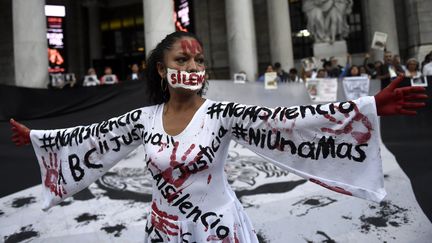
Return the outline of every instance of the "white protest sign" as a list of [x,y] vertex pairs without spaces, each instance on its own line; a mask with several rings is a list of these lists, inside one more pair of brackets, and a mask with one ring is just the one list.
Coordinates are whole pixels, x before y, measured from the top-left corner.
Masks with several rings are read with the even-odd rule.
[[345,95],[348,100],[354,100],[364,96],[367,96],[369,92],[370,82],[369,78],[364,76],[359,76],[357,77],[347,77],[343,79],[343,87]]
[[50,74],[50,76],[51,86],[55,88],[63,88],[63,87],[65,84],[65,78],[63,74],[59,73],[54,73],[56,74]]
[[315,79],[307,79],[306,83],[306,87],[310,97],[312,101],[317,102],[333,102],[337,100],[337,80],[336,78],[328,79],[317,78]]
[[375,32],[374,35],[372,42],[371,48],[374,49],[380,50],[384,50],[384,49],[386,45],[387,38],[387,34],[385,33],[379,32]]
[[247,78],[246,74],[242,73],[235,73],[234,76],[234,83],[239,83],[244,84],[246,82]]
[[84,77],[83,86],[87,87],[90,86],[95,86],[100,85],[100,84],[99,80],[98,80],[96,75],[87,75]]
[[428,85],[427,77],[425,76],[420,76],[422,77],[411,78],[411,86],[427,87]]
[[102,78],[102,83],[105,84],[114,84],[118,82],[118,80],[116,76],[116,75],[111,74],[109,75],[104,75]]
[[264,76],[265,89],[277,89],[277,73],[275,72],[266,72]]

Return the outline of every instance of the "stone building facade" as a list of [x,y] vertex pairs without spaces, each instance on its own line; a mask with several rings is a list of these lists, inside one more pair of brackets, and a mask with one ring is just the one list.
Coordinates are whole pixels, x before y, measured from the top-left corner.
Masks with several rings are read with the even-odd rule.
[[[66,7],[65,40],[67,71],[75,73],[79,77],[85,74],[86,69],[93,66],[100,70],[109,64],[121,77],[126,75],[130,63],[143,61],[146,55],[162,37],[176,29],[173,16],[176,6],[170,0],[45,0],[6,0],[0,2],[0,27],[3,33],[0,38],[0,84],[45,88],[48,81],[47,63],[46,28],[44,9],[44,4],[61,5]],[[250,80],[254,80],[267,64],[280,62],[285,70],[299,65],[299,59],[312,55],[312,39],[305,30],[306,22],[301,10],[302,0],[175,0],[174,2],[188,5],[194,32],[201,38],[204,43],[208,68],[213,79],[229,79],[234,72],[245,71]],[[393,52],[400,54],[403,60],[414,57],[421,61],[432,49],[432,1],[420,0],[354,0],[354,12],[348,17],[352,35],[347,39],[348,51],[353,54],[354,61],[360,64],[364,53],[369,51],[371,41],[375,31],[385,32],[389,35],[387,48]],[[377,59],[382,59],[382,53],[375,51],[372,55]]]

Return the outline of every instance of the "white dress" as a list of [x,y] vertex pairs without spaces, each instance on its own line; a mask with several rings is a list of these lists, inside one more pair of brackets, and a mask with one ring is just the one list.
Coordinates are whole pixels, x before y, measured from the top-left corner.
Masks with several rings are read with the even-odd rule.
[[338,192],[377,201],[382,200],[385,195],[379,149],[379,133],[374,97],[364,97],[354,101],[323,105],[269,108],[206,100],[183,131],[174,137],[164,131],[162,120],[163,104],[134,110],[122,116],[97,124],[54,130],[31,130],[31,140],[40,165],[43,185],[44,210],[88,186],[139,145],[144,144],[147,166],[153,178],[153,200],[151,206],[151,215],[147,221],[145,242],[258,242],[255,232],[250,221],[229,185],[224,170],[230,140],[235,140],[280,167],[290,171],[322,186]]

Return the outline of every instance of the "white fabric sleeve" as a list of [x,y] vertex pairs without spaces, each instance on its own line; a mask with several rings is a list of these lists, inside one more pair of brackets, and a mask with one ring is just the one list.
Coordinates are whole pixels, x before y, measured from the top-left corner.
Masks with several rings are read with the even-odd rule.
[[79,126],[70,128],[51,130],[31,130],[30,134],[31,142],[35,152],[40,167],[42,182],[43,206],[43,210],[46,210],[72,195],[85,188],[100,177],[125,156],[141,144],[145,128],[142,118],[143,109],[136,109],[121,116],[87,126]]
[[272,109],[256,106],[249,106],[233,103],[216,103],[209,107],[207,113],[212,118],[221,119],[222,125],[229,128],[233,139],[269,161],[280,167],[327,188],[341,193],[375,201],[381,201],[386,195],[383,183],[382,161],[380,155],[380,142],[379,126],[374,97],[363,97],[354,101],[317,105],[310,105],[289,107],[279,107]]

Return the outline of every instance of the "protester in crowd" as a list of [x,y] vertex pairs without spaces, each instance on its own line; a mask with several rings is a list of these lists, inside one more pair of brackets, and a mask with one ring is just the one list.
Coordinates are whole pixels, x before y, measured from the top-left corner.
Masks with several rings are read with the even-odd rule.
[[383,64],[380,69],[379,74],[377,74],[376,78],[381,80],[381,89],[382,89],[387,86],[390,82],[390,80],[397,77],[397,73],[396,70],[393,65],[393,56],[391,52],[386,50],[385,52],[384,50],[384,60]]
[[274,65],[274,70],[277,74],[279,78],[280,81],[283,82],[287,82],[288,78],[289,75],[283,70],[280,63],[278,62],[277,61]]
[[147,64],[145,60],[142,60],[139,67],[139,71],[141,74],[141,76],[143,80],[147,80]]
[[359,70],[360,76],[368,77],[370,79],[371,77],[368,72],[366,68],[364,67],[366,66],[361,65],[360,67],[359,65]]
[[[338,77],[339,79],[343,79],[346,76],[350,75],[351,68],[352,62],[352,58],[351,54],[348,53],[346,58],[346,62],[345,66],[341,71]],[[356,69],[358,72],[358,67]]]
[[101,78],[100,80],[102,85],[110,85],[119,83],[119,78],[118,80],[117,75],[113,74],[112,69],[111,67],[107,66],[104,70],[104,74]]
[[373,71],[372,75],[371,75],[373,79],[380,79],[380,76],[384,75],[383,74],[383,70],[384,70],[383,66],[384,66],[383,62],[378,60],[373,63]]
[[131,65],[131,73],[127,76],[127,80],[144,80],[143,74],[144,73],[140,72],[138,64],[135,63]]
[[[12,140],[18,145],[32,144],[38,160],[44,182],[42,186],[44,209],[48,209],[85,188],[100,177],[119,161],[140,145],[144,145],[146,166],[151,175],[153,188],[151,211],[146,223],[143,242],[182,242],[186,233],[189,242],[230,242],[257,243],[258,239],[249,218],[227,182],[223,169],[228,155],[230,141],[233,140],[277,165],[324,187],[344,194],[381,202],[385,195],[382,167],[379,148],[380,141],[378,116],[403,115],[414,115],[417,109],[423,107],[424,103],[411,100],[422,100],[427,98],[424,87],[397,87],[403,78],[399,79],[373,97],[364,97],[348,102],[325,104],[307,107],[310,112],[301,112],[298,106],[273,109],[204,99],[202,93],[206,83],[202,78],[205,72],[203,46],[196,36],[187,32],[175,32],[164,38],[150,54],[148,61],[149,96],[155,105],[136,109],[122,116],[97,124],[57,130],[32,130],[11,119],[13,134]],[[53,136],[67,136],[71,143],[60,141],[62,146],[55,146]],[[329,149],[336,152],[335,146],[344,153],[328,153]]]
[[[275,71],[272,65],[270,63],[266,68],[264,75],[263,73],[257,80],[259,82],[264,82],[265,80],[265,72],[266,73],[275,72]],[[276,79],[277,82],[281,82],[280,78],[279,77],[278,75]]]
[[334,77],[332,76],[339,72],[338,70],[333,68],[331,62],[328,60],[324,59],[320,60],[323,62],[322,69],[324,69],[326,73],[326,76],[330,77]]
[[308,69],[304,67],[303,66],[301,70],[301,74],[300,76],[302,80],[306,81],[308,79],[317,77],[316,76],[316,71],[315,73],[313,69]]
[[94,68],[89,68],[87,72],[87,74],[83,79],[83,84],[81,84],[85,87],[93,86],[97,86],[101,84],[101,83],[98,78],[96,72]]
[[414,58],[410,58],[406,63],[407,69],[405,72],[405,76],[409,78],[417,78],[422,76],[422,74],[420,70],[419,69],[419,65],[418,61]]
[[343,67],[339,65],[338,60],[336,57],[331,57],[330,60],[330,71],[327,71],[329,77],[331,77],[335,78],[339,77],[342,71],[343,71]]
[[361,75],[359,67],[356,65],[352,65],[349,69],[347,76],[350,77],[357,77]]
[[424,76],[432,76],[432,52],[430,52],[427,56],[426,54],[424,61],[422,63],[422,72]]
[[424,59],[421,64],[421,69],[420,69],[423,74],[424,74],[424,70],[423,70],[425,65],[426,65],[432,61],[432,51],[431,51],[426,55],[425,55]]
[[379,74],[381,70],[382,62],[380,61],[376,61],[373,63],[369,63],[370,55],[369,53],[365,53],[364,57],[363,66],[366,71],[366,72],[370,78],[375,79],[376,79]]
[[288,82],[294,82],[303,83],[304,81],[303,79],[298,76],[298,72],[296,68],[291,68],[289,71]]
[[327,78],[328,76],[327,71],[323,68],[322,68],[317,71],[316,78]]
[[398,56],[397,54],[393,56],[393,66],[395,70],[397,75],[404,75],[404,74],[406,70],[406,66],[401,63],[401,59],[399,54]]

